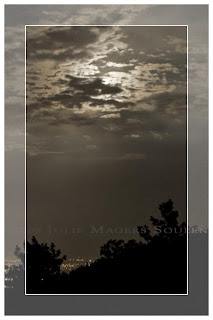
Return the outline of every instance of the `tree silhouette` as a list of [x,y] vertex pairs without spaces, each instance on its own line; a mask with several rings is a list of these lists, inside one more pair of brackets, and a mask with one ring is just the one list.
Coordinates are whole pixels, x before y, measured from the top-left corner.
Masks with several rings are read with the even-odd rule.
[[169,199],[168,201],[159,205],[161,215],[161,219],[150,217],[151,224],[154,229],[153,232],[147,225],[138,227],[139,234],[144,241],[137,241],[133,239],[128,241],[111,239],[100,248],[100,258],[89,266],[85,266],[72,271],[69,276],[70,283],[72,287],[66,289],[70,292],[77,293],[118,293],[177,294],[186,293],[187,287],[187,250],[186,227],[185,223],[178,224],[178,213],[173,207],[173,202]]
[[26,251],[27,259],[26,268],[27,288],[30,290],[36,290],[37,288],[41,288],[47,286],[51,286],[54,282],[58,280],[60,273],[60,267],[64,260],[66,260],[66,255],[60,257],[61,251],[55,249],[55,245],[53,242],[49,247],[46,242],[39,244],[35,237],[32,237],[32,243],[28,242],[26,244]]
[[118,256],[122,252],[124,245],[124,241],[122,240],[113,240],[111,239],[105,244],[101,247],[100,252],[100,256],[103,257],[108,258],[108,259],[112,258],[112,259]]
[[159,209],[161,214],[162,219],[157,219],[152,216],[150,218],[151,223],[157,232],[158,233],[153,236],[151,233],[150,229],[146,225],[138,227],[138,231],[141,237],[145,239],[145,240],[149,242],[157,239],[158,240],[162,238],[169,240],[183,236],[186,234],[186,223],[184,222],[183,221],[180,225],[177,220],[178,216],[178,211],[174,210],[173,203],[171,199],[168,200],[168,201],[159,205]]
[[[23,265],[24,265],[24,260],[25,262],[24,257],[25,257],[24,252],[22,252],[20,247],[17,245],[16,245],[14,253],[15,256],[20,259]],[[23,246],[24,248],[24,243]]]
[[[111,239],[100,248],[100,258],[89,265],[79,267],[68,274],[60,272],[60,266],[66,257],[60,257],[61,251],[55,249],[55,245],[39,244],[35,237],[32,238],[32,243],[27,242],[26,246],[27,262],[27,293],[54,293],[63,294],[67,293],[78,294],[173,294],[186,294],[187,286],[187,243],[185,223],[178,224],[178,212],[174,209],[172,199],[168,201],[159,205],[159,209],[161,214],[161,219],[150,216],[151,228],[145,225],[138,227],[138,231],[143,241],[137,241],[134,239],[128,241]],[[20,250],[16,249],[17,256],[22,257]]]

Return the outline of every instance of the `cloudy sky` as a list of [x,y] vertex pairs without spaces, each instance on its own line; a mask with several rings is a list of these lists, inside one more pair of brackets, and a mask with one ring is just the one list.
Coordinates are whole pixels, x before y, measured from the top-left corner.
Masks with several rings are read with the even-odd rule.
[[[44,241],[47,236],[47,229],[55,230],[48,237],[55,241],[67,254],[97,256],[100,245],[112,237],[125,237],[121,235],[91,235],[89,231],[91,226],[108,228],[123,227],[135,227],[148,222],[149,215],[159,213],[154,211],[159,203],[172,198],[181,215],[180,219],[184,221],[186,212],[186,42],[187,27],[101,26],[36,27],[28,26],[26,31],[27,49],[27,209],[29,236],[33,233],[36,225],[40,230],[39,238]],[[82,234],[74,237],[62,231],[66,228],[82,228]],[[90,250],[85,247],[85,243],[89,243]],[[131,238],[136,235],[127,235]]]
[[[7,258],[14,257],[13,253],[16,244],[22,245],[25,234],[25,25],[82,25],[108,25],[137,24],[152,25],[188,25],[189,73],[189,134],[188,138],[189,148],[189,225],[208,226],[208,202],[207,195],[208,163],[207,153],[208,143],[208,5],[56,5],[5,5],[5,175],[5,218],[6,254]],[[170,157],[165,158],[166,140],[148,142],[148,120],[152,119],[151,131],[160,132],[157,126],[160,119],[170,124],[170,130],[178,128],[170,123],[167,112],[159,118],[159,113],[142,112],[138,112],[141,122],[143,113],[143,135],[147,134],[140,151],[120,149],[120,154],[135,153],[144,154],[144,159],[127,161],[109,160],[112,147],[103,161],[104,156],[97,158],[98,149],[94,152],[86,153],[84,166],[80,165],[84,159],[74,161],[74,157],[69,157],[67,148],[67,158],[54,147],[54,153],[44,156],[44,149],[51,151],[50,143],[41,151],[41,141],[47,140],[47,131],[40,139],[38,131],[33,135],[31,122],[31,142],[28,135],[28,144],[31,149],[30,168],[34,183],[31,188],[35,193],[31,223],[35,226],[31,231],[44,241],[48,232],[38,233],[42,222],[45,231],[50,220],[46,210],[42,217],[45,206],[60,226],[57,216],[63,201],[67,202],[67,211],[61,209],[60,214],[65,213],[74,219],[71,224],[82,225],[81,215],[88,229],[89,222],[98,224],[98,218],[103,222],[105,215],[118,220],[114,222],[108,220],[110,224],[121,224],[120,216],[108,213],[117,205],[119,210],[123,209],[122,223],[134,225],[147,219],[150,214],[157,212],[158,203],[167,199],[169,193],[161,185],[167,185],[167,189],[176,194],[171,195],[177,208],[183,213],[185,207],[180,195],[183,184],[177,177],[181,167],[178,159],[183,153],[178,153],[178,143],[171,144]],[[166,54],[162,47],[164,42],[154,33],[147,42],[143,37],[144,46],[140,51],[150,50],[152,55],[157,48],[154,42]],[[67,254],[68,236],[62,244],[62,236],[59,245]],[[55,70],[49,72],[52,76],[64,62],[58,61],[54,64]],[[98,134],[89,133],[93,126],[87,126],[86,135],[98,138]],[[128,111],[121,111],[120,126],[126,116]],[[184,133],[181,125],[173,139]],[[93,204],[93,208],[86,213],[82,208]],[[82,249],[85,245],[82,234],[82,243],[74,245]],[[66,125],[63,130],[64,141],[69,127]],[[142,134],[135,125],[132,134]],[[131,146],[138,144],[139,140],[132,138]],[[103,181],[108,181],[116,186],[112,189]],[[53,130],[52,126],[46,126],[46,131]],[[120,139],[127,144],[130,138]],[[174,170],[174,163],[170,159],[179,163]],[[53,126],[58,130],[62,130],[62,126]],[[171,61],[173,65],[177,64],[174,57]],[[28,70],[28,81],[34,83],[35,79],[30,80]],[[91,188],[91,183],[95,189],[97,197]],[[91,217],[92,209],[97,219]],[[44,64],[53,63],[52,58]],[[110,120],[115,124],[119,118]],[[169,189],[168,178],[173,187]],[[114,156],[118,149],[117,145],[114,149]],[[43,177],[43,183],[39,182],[39,177]],[[90,141],[87,145],[98,144]],[[134,49],[136,54],[136,42],[134,41]],[[31,187],[28,183],[28,196]],[[94,249],[98,247],[95,239]],[[51,202],[58,200],[58,205]],[[167,71],[167,82],[170,81]],[[119,191],[123,196],[118,198]],[[115,137],[123,137],[121,133]],[[58,198],[59,192],[61,196],[60,202]],[[108,202],[112,203],[108,210]],[[143,59],[149,59],[144,54]],[[130,119],[134,118],[132,111]],[[123,38],[122,42],[129,43]],[[137,46],[142,45],[139,40]],[[66,163],[71,167],[67,169]],[[99,71],[104,71],[99,66]],[[106,120],[100,117],[100,121]],[[99,47],[98,52],[103,49]],[[73,211],[79,213],[74,215]]]

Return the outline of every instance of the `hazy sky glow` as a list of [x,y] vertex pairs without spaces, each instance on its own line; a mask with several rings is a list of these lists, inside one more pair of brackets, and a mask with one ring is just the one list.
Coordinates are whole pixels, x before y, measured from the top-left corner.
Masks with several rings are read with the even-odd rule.
[[[186,47],[186,27],[160,27],[96,26],[88,27],[72,26],[33,27],[27,26],[27,211],[30,236],[33,226],[39,226],[41,240],[45,240],[47,234],[46,230],[55,227],[81,227],[84,231],[76,238],[57,232],[48,236],[64,248],[65,253],[97,255],[99,246],[114,235],[99,235],[94,238],[88,231],[92,225],[110,227],[134,227],[144,222],[148,223],[148,218],[159,203],[172,198],[183,219],[186,213]],[[85,244],[90,240],[90,249],[85,249]]]

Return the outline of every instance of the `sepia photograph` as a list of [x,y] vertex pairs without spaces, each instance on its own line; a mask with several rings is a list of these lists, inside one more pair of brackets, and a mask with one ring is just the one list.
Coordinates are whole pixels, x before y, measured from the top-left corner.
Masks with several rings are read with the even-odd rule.
[[103,1],[99,4],[84,1],[42,4],[36,1],[26,4],[11,4],[4,0],[4,83],[5,126],[4,233],[4,315],[43,316],[163,316],[209,315],[209,193],[208,189],[209,91],[209,4],[175,3],[144,4],[141,0],[129,4],[124,1]]
[[[36,26],[27,25],[26,31],[26,217],[26,294],[187,294],[188,283],[187,254],[187,26],[180,25],[148,26]],[[19,247],[17,257],[22,253]]]

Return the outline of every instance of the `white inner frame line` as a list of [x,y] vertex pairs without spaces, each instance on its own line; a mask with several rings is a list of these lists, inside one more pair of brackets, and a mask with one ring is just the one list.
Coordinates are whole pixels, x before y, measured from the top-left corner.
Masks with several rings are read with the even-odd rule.
[[115,25],[25,25],[25,245],[27,240],[26,233],[26,31],[27,27],[186,27],[187,29],[187,104],[186,106],[187,110],[186,115],[187,113],[187,209],[186,225],[187,231],[187,294],[27,294],[26,291],[26,245],[25,248],[25,275],[24,279],[25,283],[25,295],[40,296],[46,295],[49,296],[54,296],[52,295],[61,296],[101,296],[99,295],[106,296],[144,296],[187,296],[189,293],[189,282],[188,247],[188,108],[188,52],[188,25],[119,25],[113,24]]

